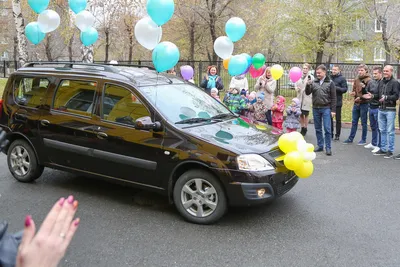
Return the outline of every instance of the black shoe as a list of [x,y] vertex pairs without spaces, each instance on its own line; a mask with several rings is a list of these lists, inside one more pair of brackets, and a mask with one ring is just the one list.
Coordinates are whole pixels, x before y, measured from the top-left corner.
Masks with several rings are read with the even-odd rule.
[[301,131],[300,133],[304,136],[305,136],[307,132],[307,128],[303,127],[302,126]]
[[314,152],[322,152],[325,150],[323,148],[319,147],[317,148],[316,149],[315,147]]
[[400,154],[399,154],[393,158],[396,160],[400,160]]
[[332,156],[332,152],[331,149],[326,149],[326,155],[328,156]]
[[339,136],[335,136],[334,141],[339,141],[340,140]]
[[391,152],[387,152],[385,156],[383,157],[386,159],[394,158],[393,157],[393,153]]
[[388,153],[380,149],[380,150],[372,155],[377,156],[384,156]]

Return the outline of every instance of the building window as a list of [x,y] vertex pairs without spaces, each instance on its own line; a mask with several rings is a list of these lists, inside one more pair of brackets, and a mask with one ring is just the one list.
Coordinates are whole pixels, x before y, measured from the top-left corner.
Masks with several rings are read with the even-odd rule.
[[359,48],[350,48],[352,49],[348,49],[347,54],[346,61],[363,61],[363,49]]
[[380,20],[379,19],[375,19],[375,32],[382,32],[382,25]]
[[356,30],[363,32],[366,30],[366,23],[364,19],[356,19],[356,23],[355,26]]
[[386,56],[385,49],[381,47],[375,47],[374,52],[374,61],[378,61],[380,62],[385,61]]

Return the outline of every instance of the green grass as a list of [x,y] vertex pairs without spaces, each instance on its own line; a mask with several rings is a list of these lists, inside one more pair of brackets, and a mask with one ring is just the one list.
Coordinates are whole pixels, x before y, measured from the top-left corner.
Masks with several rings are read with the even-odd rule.
[[7,79],[5,78],[0,78],[0,99],[2,98],[3,92],[7,82]]

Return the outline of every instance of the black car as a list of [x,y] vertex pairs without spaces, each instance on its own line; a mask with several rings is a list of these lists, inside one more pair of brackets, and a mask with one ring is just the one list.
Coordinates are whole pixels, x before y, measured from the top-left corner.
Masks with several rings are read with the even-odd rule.
[[185,219],[194,223],[209,224],[221,218],[227,210],[228,205],[244,206],[262,203],[275,199],[290,190],[298,182],[298,177],[284,167],[283,163],[275,160],[283,154],[277,146],[278,135],[270,128],[257,126],[231,112],[227,107],[207,94],[201,89],[174,76],[160,73],[148,68],[69,63],[65,64],[29,63],[9,77],[0,106],[0,126],[5,130],[8,143],[2,150],[6,153],[10,172],[19,182],[31,182],[40,177],[45,167],[93,176],[154,191],[166,195]]

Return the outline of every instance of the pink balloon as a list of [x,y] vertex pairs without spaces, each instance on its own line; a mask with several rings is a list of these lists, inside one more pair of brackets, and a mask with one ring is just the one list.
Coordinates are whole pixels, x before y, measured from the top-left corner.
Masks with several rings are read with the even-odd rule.
[[265,65],[261,68],[257,70],[257,68],[256,70],[252,64],[250,67],[249,73],[250,71],[251,76],[254,78],[260,77],[265,71],[266,67]]
[[188,65],[183,65],[185,66],[181,66],[180,70],[181,72],[181,76],[182,76],[184,80],[189,80],[193,78],[194,72],[193,68],[192,67]]
[[302,70],[298,67],[295,67],[291,68],[289,72],[289,76],[290,80],[294,83],[298,81],[302,76]]

